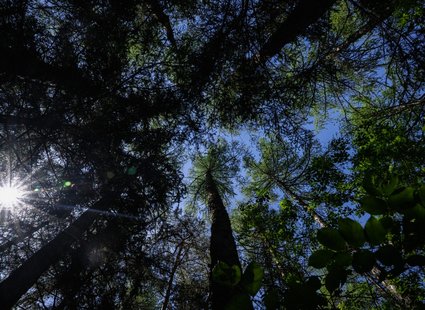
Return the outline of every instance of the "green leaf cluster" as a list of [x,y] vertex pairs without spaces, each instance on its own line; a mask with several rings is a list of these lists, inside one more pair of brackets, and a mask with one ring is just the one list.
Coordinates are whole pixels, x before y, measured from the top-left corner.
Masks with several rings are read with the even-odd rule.
[[[326,300],[318,291],[321,287],[321,282],[318,276],[312,276],[302,281],[297,281],[290,284],[288,289],[286,290],[284,294],[282,303],[285,309],[320,309],[327,304]],[[267,310],[272,309],[279,309],[277,308],[267,308]]]
[[382,181],[378,184],[374,179],[365,180],[365,189],[368,194],[361,201],[361,209],[371,214],[364,227],[358,222],[349,218],[339,219],[338,224],[335,228],[326,227],[319,230],[316,238],[323,247],[312,253],[308,262],[310,266],[320,269],[327,268],[327,273],[324,282],[328,291],[336,294],[345,283],[349,274],[353,271],[359,274],[367,274],[375,268],[380,271],[380,280],[397,277],[409,268],[417,266],[425,266],[425,239],[423,235],[423,228],[425,224],[425,186],[413,187],[399,186],[397,177],[393,177],[387,181]]
[[264,274],[263,270],[260,265],[255,262],[250,262],[242,274],[240,267],[236,265],[230,266],[224,262],[219,261],[212,271],[212,277],[213,281],[219,284],[235,291],[236,293],[228,303],[226,306],[226,310],[235,309],[249,309],[251,304],[250,297],[248,296],[255,296],[261,287]]

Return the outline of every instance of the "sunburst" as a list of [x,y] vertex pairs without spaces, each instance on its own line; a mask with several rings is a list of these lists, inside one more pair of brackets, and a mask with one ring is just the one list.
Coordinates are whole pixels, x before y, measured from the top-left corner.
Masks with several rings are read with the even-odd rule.
[[20,182],[15,180],[11,182],[0,182],[0,207],[10,209],[14,209],[24,204],[25,203],[25,199],[28,194],[24,182]]

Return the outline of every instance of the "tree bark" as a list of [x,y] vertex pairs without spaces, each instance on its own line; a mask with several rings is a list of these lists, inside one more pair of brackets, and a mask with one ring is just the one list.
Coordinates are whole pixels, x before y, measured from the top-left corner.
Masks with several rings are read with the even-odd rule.
[[314,23],[328,11],[336,1],[334,0],[324,0],[320,1],[314,0],[300,0],[292,12],[270,37],[268,41],[265,43],[256,57],[259,63],[263,63],[275,55],[287,44],[294,41],[299,36],[306,32],[307,28]]
[[273,179],[282,191],[286,193],[290,198],[294,200],[303,207],[306,211],[312,215],[316,223],[322,228],[327,226],[326,220],[322,217],[313,209],[309,208],[308,203],[304,201],[301,197],[294,192],[283,182],[274,176],[273,175],[269,175],[269,177]]
[[[210,243],[211,271],[219,261],[223,262],[230,266],[236,265],[241,267],[238,255],[229,217],[212,175],[210,171],[207,171],[205,180],[207,196],[207,204],[212,218]],[[210,275],[211,298],[212,310],[222,310],[236,293],[234,290],[216,283],[212,280]]]
[[179,267],[181,262],[183,249],[184,247],[184,242],[182,242],[178,245],[178,249],[170,275],[164,300],[161,310],[166,310],[168,307],[173,285],[174,277],[178,267]]

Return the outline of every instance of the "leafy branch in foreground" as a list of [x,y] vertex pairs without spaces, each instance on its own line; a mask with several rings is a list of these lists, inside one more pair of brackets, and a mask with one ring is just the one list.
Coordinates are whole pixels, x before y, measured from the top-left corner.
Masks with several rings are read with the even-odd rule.
[[[363,227],[358,221],[347,218],[340,219],[336,228],[324,228],[318,231],[317,238],[323,247],[312,254],[309,259],[309,265],[318,269],[327,268],[327,273],[324,279],[324,285],[331,294],[338,296],[346,283],[348,275],[355,273],[371,279],[376,278],[378,282],[389,281],[395,281],[412,273],[419,273],[423,275],[425,263],[425,239],[423,235],[423,228],[425,224],[425,186],[412,187],[399,186],[397,176],[392,176],[390,180],[378,183],[371,178],[366,178],[365,187],[367,194],[360,202],[360,208],[370,214],[369,218]],[[415,308],[425,305],[417,296],[402,296],[403,300],[396,300],[400,307],[404,304],[410,308]],[[417,283],[418,292],[423,291],[421,284]]]
[[249,296],[255,296],[261,287],[264,273],[262,268],[256,262],[251,262],[245,269],[242,274],[240,266],[234,265],[230,266],[224,262],[219,261],[212,271],[212,280],[221,286],[231,290],[237,292],[228,302],[225,307],[226,310],[248,309],[252,309],[252,305]]

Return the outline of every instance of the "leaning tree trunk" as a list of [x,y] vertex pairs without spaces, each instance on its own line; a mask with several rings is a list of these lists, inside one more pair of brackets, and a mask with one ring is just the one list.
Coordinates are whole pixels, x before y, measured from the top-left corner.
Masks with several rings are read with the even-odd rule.
[[[240,267],[241,266],[238,255],[235,241],[232,232],[230,220],[222,199],[210,171],[207,171],[205,181],[207,197],[207,203],[212,220],[211,229],[210,245],[211,267],[211,271],[219,261],[223,262],[230,266],[236,265]],[[210,274],[210,280],[211,302],[213,310],[219,310],[224,309],[225,306],[236,293],[236,291],[213,282]]]
[[[82,286],[81,273],[95,266],[90,264],[90,249],[94,246],[101,248],[106,247],[109,253],[117,254],[123,251],[134,228],[138,225],[137,222],[124,224],[119,218],[116,217],[109,220],[107,226],[102,229],[96,234],[81,242],[79,246],[70,253],[71,259],[71,264],[59,277],[59,281],[63,299],[59,305],[55,308],[56,310],[65,309],[76,309],[78,306],[78,300],[76,300],[76,295]],[[111,255],[108,255],[105,259],[111,259]]]
[[79,217],[79,218],[47,244],[34,254],[19,267],[13,271],[7,278],[0,283],[0,293],[1,309],[10,309],[34,284],[45,271],[67,253],[71,248],[71,244],[80,239],[96,218],[97,214],[87,211]]

